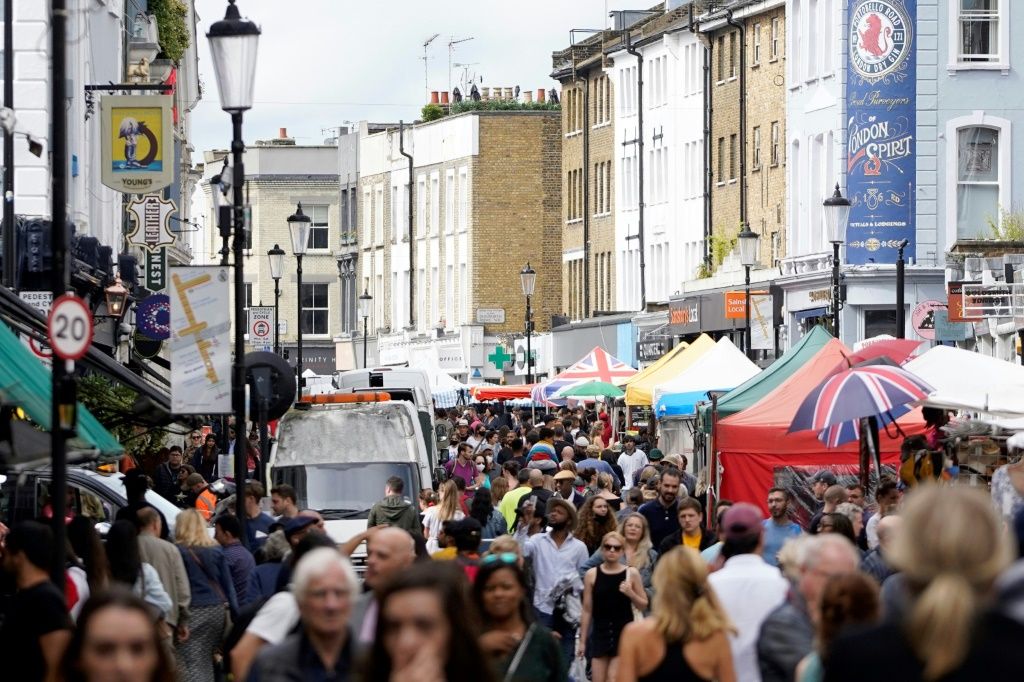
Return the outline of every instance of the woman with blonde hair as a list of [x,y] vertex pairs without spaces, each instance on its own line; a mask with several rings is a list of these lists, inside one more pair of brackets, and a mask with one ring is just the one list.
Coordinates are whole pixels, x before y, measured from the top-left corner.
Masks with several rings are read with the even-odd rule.
[[634,609],[641,611],[647,608],[648,598],[637,570],[620,562],[625,549],[625,539],[619,532],[613,531],[603,535],[601,549],[602,563],[586,571],[585,575],[580,624],[580,636],[576,652],[577,657],[590,656],[593,682],[605,682],[609,679],[615,679],[615,669],[620,636],[624,627],[633,620]]
[[175,540],[186,569],[191,593],[188,622],[179,622],[177,629],[177,654],[181,679],[185,682],[211,682],[215,679],[214,656],[226,635],[227,611],[233,616],[238,614],[238,606],[234,584],[222,549],[207,531],[207,523],[196,509],[188,509],[179,513],[175,522]]
[[886,581],[902,578],[906,603],[900,615],[872,628],[837,638],[825,663],[825,679],[831,681],[860,680],[886,681],[983,680],[990,682],[1020,679],[1024,664],[1024,624],[994,610],[994,583],[1012,560],[1011,546],[988,496],[972,488],[922,485],[910,493],[886,559],[901,572]]
[[579,511],[576,528],[574,536],[585,544],[590,553],[596,552],[600,547],[602,539],[606,533],[618,530],[614,513],[607,500],[599,495],[595,495],[586,500]]
[[[644,589],[649,599],[653,596],[652,581],[653,569],[657,559],[657,553],[654,549],[651,541],[647,519],[639,513],[631,513],[620,521],[620,531],[624,538],[625,549],[619,561],[630,567],[637,569],[640,575]],[[603,562],[603,556],[599,548],[580,569],[581,578],[591,568],[598,566]]]
[[697,682],[714,679],[720,682],[736,682],[728,636],[734,629],[707,580],[709,569],[696,550],[680,545],[661,558],[654,571],[653,582],[655,593],[651,617],[626,625],[620,640],[616,682],[662,681]]
[[439,486],[439,504],[428,508],[423,515],[423,533],[427,541],[427,551],[431,554],[439,550],[438,535],[445,521],[456,520],[462,520],[465,515],[459,507],[459,499],[460,495],[456,483],[450,479]]

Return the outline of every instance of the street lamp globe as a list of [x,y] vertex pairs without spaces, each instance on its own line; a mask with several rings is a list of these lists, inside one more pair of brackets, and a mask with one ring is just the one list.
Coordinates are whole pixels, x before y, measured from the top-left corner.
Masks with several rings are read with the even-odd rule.
[[520,272],[522,289],[524,296],[531,297],[533,296],[536,282],[536,271],[530,266],[529,261]]
[[267,253],[272,280],[280,280],[283,275],[283,264],[286,253],[277,243]]
[[372,300],[372,296],[369,295],[367,290],[364,289],[363,294],[358,297],[359,314],[364,320],[369,317]]
[[224,19],[212,24],[207,34],[219,92],[222,110],[237,114],[252,108],[258,42],[261,31],[255,23],[247,19],[242,19],[234,0],[230,0]]
[[838,182],[835,187],[834,194],[823,202],[826,225],[829,241],[835,244],[845,242],[847,227],[851,205],[848,199],[842,196]]
[[306,254],[311,227],[311,218],[303,213],[301,203],[298,203],[296,212],[287,218],[287,222],[292,242],[292,246],[293,254],[300,256]]
[[759,235],[751,230],[749,224],[744,224],[743,229],[737,236],[739,247],[739,254],[741,265],[745,267],[752,267],[758,262],[758,247]]

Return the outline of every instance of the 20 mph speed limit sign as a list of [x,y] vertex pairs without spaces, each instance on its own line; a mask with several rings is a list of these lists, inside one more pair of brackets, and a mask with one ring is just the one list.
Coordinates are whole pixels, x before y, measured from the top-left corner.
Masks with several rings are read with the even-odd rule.
[[55,355],[66,360],[79,360],[86,354],[93,338],[93,321],[92,316],[85,302],[77,296],[66,294],[59,297],[53,302],[48,318],[48,335],[49,343]]

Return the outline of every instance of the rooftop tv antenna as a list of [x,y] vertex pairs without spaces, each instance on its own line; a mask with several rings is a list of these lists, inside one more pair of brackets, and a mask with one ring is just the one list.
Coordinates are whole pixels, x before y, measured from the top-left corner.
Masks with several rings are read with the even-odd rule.
[[454,46],[457,44],[467,42],[476,38],[474,37],[469,37],[457,39],[451,36],[448,45],[448,90],[451,91],[452,87],[451,79],[452,65],[452,60],[454,52]]
[[435,33],[423,42],[423,57],[421,58],[424,63],[425,89],[425,96],[424,101],[428,103],[430,96],[428,70],[428,48],[435,39],[439,37],[440,33]]

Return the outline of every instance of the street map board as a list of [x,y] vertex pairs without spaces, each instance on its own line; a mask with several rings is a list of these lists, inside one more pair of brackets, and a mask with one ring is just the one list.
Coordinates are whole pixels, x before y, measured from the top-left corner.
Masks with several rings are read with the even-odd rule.
[[229,268],[220,266],[169,267],[170,325],[171,401],[174,414],[214,414],[231,412],[231,361]]

